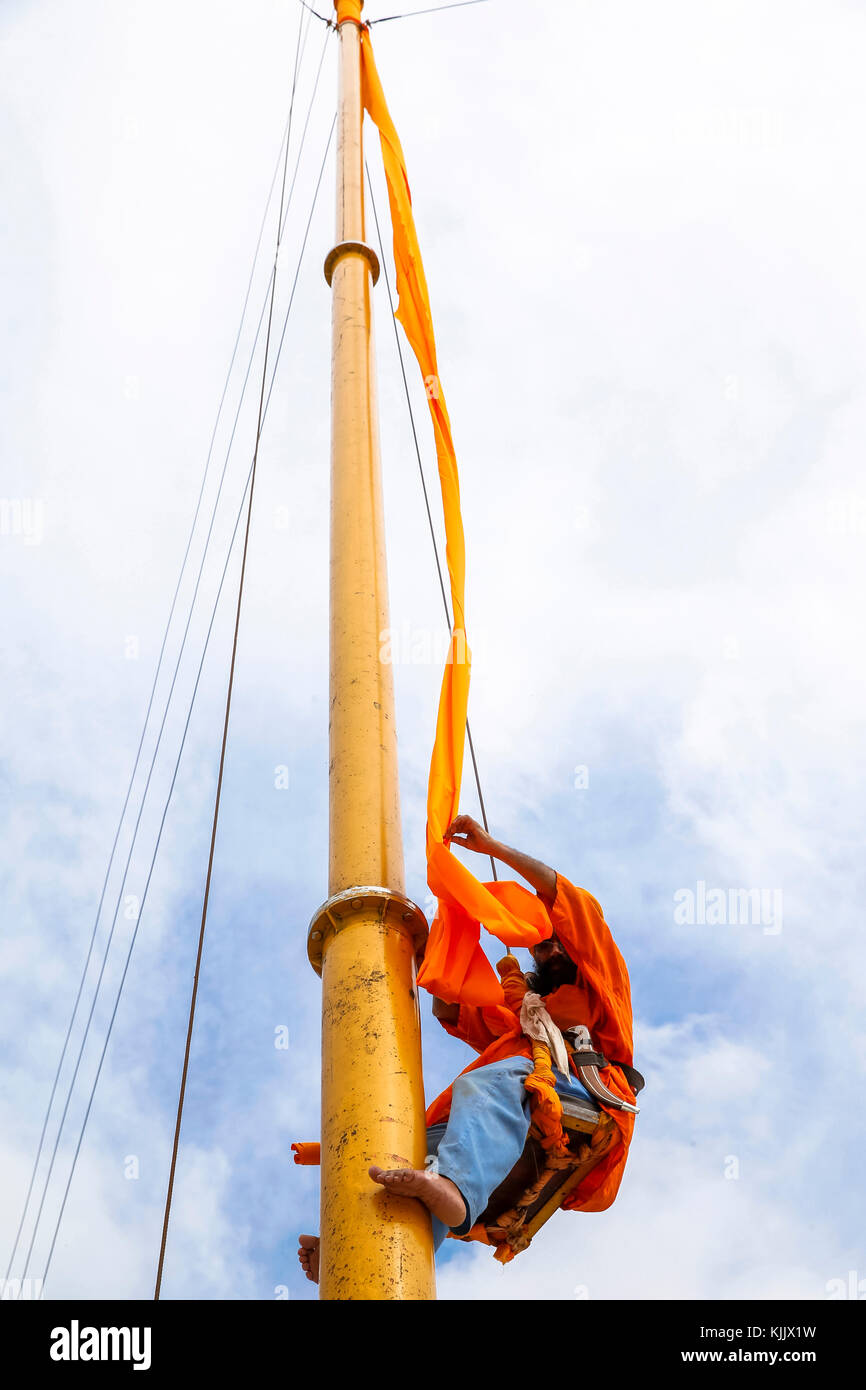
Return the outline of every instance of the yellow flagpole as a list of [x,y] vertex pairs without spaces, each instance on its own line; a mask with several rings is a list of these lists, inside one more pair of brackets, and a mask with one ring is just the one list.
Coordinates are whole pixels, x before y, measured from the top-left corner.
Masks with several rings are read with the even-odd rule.
[[379,273],[377,256],[365,243],[363,179],[360,0],[334,0],[340,42],[336,243],[326,259],[324,270],[332,291],[332,379],[330,669],[330,825],[329,898],[315,914],[309,929],[308,954],[323,978],[320,1298],[422,1300],[436,1297],[430,1217],[418,1200],[394,1195],[370,1181],[368,1165],[423,1167],[426,1148],[419,1012],[415,979],[416,953],[427,934],[423,913],[405,897],[392,671],[381,655],[389,617],[373,352],[371,292]]

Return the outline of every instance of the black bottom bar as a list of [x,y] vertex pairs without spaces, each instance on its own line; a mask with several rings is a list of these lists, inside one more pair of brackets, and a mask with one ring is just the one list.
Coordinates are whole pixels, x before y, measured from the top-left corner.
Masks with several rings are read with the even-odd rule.
[[[392,1379],[395,1355],[410,1375],[406,1354],[413,1345],[426,1381],[435,1366],[437,1378],[463,1379],[475,1370],[487,1380],[506,1367],[510,1383],[519,1364],[541,1379],[582,1378],[591,1370],[666,1375],[677,1366],[690,1376],[698,1367],[715,1366],[724,1370],[806,1367],[824,1377],[854,1364],[864,1327],[862,1300],[732,1302],[574,1301],[552,1304],[548,1313],[529,1303],[510,1312],[504,1302],[412,1304],[412,1313],[367,1302],[337,1305],[312,1302],[194,1302],[6,1301],[0,1312],[5,1361],[23,1378],[32,1370],[61,1382],[70,1376],[156,1376],[188,1371],[228,1377],[234,1372],[278,1367],[290,1381],[302,1378],[314,1390],[342,1364],[371,1372],[374,1357],[383,1381]],[[336,1323],[350,1336],[322,1339]]]

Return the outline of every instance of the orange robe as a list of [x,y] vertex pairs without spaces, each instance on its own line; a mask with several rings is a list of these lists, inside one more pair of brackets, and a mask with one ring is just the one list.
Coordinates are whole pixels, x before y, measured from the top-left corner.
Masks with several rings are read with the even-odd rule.
[[[553,931],[578,968],[576,983],[562,986],[544,998],[551,1019],[562,1029],[583,1023],[589,1030],[594,1047],[607,1057],[630,1066],[633,1062],[632,1013],[628,971],[596,899],[557,873],[555,902],[549,912]],[[464,1070],[468,1071],[516,1055],[532,1056],[531,1044],[521,1031],[516,1015],[504,1005],[474,1005],[461,1003],[457,1024],[442,1023],[448,1032],[474,1047],[481,1055]],[[634,1115],[605,1106],[619,1130],[619,1141],[564,1202],[563,1209],[604,1210],[614,1201],[622,1178],[635,1119]],[[634,1104],[636,1098],[619,1067],[611,1065],[599,1073],[605,1085],[616,1095]],[[452,1087],[448,1087],[427,1109],[427,1126],[444,1121],[450,1112]]]

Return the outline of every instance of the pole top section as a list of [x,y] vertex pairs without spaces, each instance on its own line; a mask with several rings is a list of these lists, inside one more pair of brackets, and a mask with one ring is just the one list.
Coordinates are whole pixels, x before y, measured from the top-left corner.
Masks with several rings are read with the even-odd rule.
[[347,21],[362,26],[361,13],[363,6],[364,0],[334,0],[334,7],[337,12],[337,27]]

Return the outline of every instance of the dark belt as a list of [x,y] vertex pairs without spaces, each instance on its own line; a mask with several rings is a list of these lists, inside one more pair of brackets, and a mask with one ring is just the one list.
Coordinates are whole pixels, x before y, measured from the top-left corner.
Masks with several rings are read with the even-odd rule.
[[607,1059],[601,1054],[597,1052],[576,1052],[572,1051],[571,1055],[580,1061],[577,1065],[584,1066],[588,1065],[602,1069],[608,1066],[616,1066],[622,1070],[631,1089],[637,1094],[645,1087],[645,1080],[641,1073],[634,1068],[621,1062]]
[[[637,1108],[613,1095],[600,1079],[599,1070],[609,1066],[616,1066],[621,1069],[631,1089],[637,1094],[645,1086],[645,1080],[639,1072],[628,1064],[606,1058],[599,1052],[582,1047],[575,1048],[575,1035],[572,1030],[566,1030],[562,1033],[570,1055],[581,1079],[591,1095],[605,1104],[638,1113]],[[580,1030],[588,1037],[586,1030]]]

